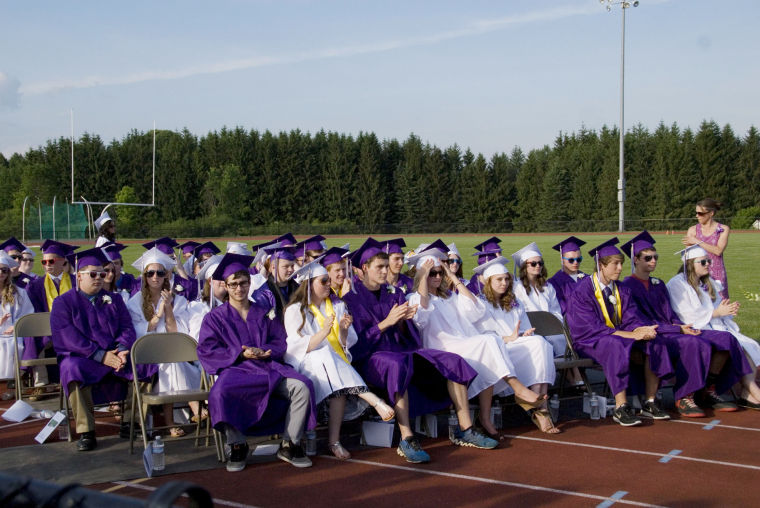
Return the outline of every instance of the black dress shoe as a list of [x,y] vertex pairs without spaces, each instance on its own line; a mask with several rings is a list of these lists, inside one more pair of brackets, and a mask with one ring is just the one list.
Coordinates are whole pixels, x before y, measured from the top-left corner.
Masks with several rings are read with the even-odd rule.
[[77,451],[89,451],[93,450],[97,447],[97,443],[96,438],[94,432],[86,432],[82,433],[77,443]]

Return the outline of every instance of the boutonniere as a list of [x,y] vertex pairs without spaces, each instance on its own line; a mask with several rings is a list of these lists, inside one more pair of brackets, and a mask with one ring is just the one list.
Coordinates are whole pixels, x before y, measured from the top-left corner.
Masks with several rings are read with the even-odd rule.
[[651,278],[651,283],[655,285],[660,284],[660,279],[656,278],[652,277],[654,278]]
[[708,292],[708,285],[705,283],[700,283],[700,287],[703,291]]
[[180,293],[184,291],[184,287],[178,284],[176,284],[174,290],[175,288],[175,292]]
[[403,293],[406,294],[407,290],[406,286],[401,286],[400,288]]
[[112,302],[112,300],[110,296],[108,295],[104,295],[102,298],[102,303],[110,305]]
[[578,279],[581,279],[585,277],[585,274],[581,272],[582,273],[578,273]]
[[515,308],[519,307],[519,302],[515,299],[511,302],[510,307],[514,309]]
[[275,309],[273,306],[267,314],[267,317],[271,320],[269,321],[274,320],[274,319],[276,315]]
[[613,306],[616,305],[617,301],[613,293],[608,296],[608,300]]
[[387,292],[391,294],[395,294],[396,290],[396,288],[392,285],[388,284],[390,285],[387,285]]

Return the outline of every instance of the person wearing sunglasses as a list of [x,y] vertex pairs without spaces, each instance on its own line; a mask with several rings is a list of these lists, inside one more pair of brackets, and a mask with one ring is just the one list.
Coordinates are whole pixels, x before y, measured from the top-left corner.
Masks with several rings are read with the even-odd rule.
[[447,278],[445,281],[447,290],[456,291],[458,286],[457,282],[461,282],[466,285],[469,281],[463,277],[462,259],[457,248],[455,243],[453,242],[447,245],[448,250],[447,255],[447,259],[441,260],[442,263],[447,263],[455,277],[454,281]]
[[20,288],[25,289],[31,281],[38,276],[32,273],[34,254],[24,245],[14,237],[11,237],[0,245],[0,250],[6,253],[9,257],[15,261],[15,266],[11,269],[10,280]]
[[104,209],[100,216],[94,221],[95,230],[98,232],[98,237],[96,241],[95,247],[101,247],[106,244],[116,242],[116,229],[115,222]]
[[[711,260],[708,252],[700,246],[693,246],[681,251],[683,264],[676,275],[668,281],[667,286],[672,307],[682,322],[691,323],[693,327],[702,331],[717,330],[728,332],[739,342],[749,362],[751,371],[741,379],[742,393],[737,402],[739,406],[752,409],[760,410],[760,391],[754,381],[758,365],[760,365],[760,344],[755,340],[741,333],[738,325],[734,320],[740,309],[740,303],[722,297],[720,293],[720,282],[712,278],[709,271]],[[738,359],[734,359],[732,354],[732,363],[738,363]],[[737,365],[733,369],[740,369]]]
[[[576,350],[581,357],[591,358],[601,365],[615,402],[613,420],[622,426],[635,426],[643,424],[627,400],[628,394],[636,394],[643,390],[646,401],[654,400],[662,379],[668,379],[674,375],[675,371],[671,363],[666,341],[658,332],[658,326],[649,323],[641,314],[628,288],[618,283],[623,269],[624,255],[616,245],[619,240],[615,237],[588,251],[595,261],[595,273],[582,280],[571,294],[568,301],[567,322]],[[669,419],[668,414],[659,410],[656,419]]]
[[[130,298],[127,305],[137,337],[150,333],[173,332],[189,333],[189,317],[187,313],[188,301],[183,295],[172,292],[169,280],[175,261],[155,246],[144,253],[131,265],[141,272],[141,290]],[[182,363],[159,364],[158,375],[158,391],[198,389],[200,385],[200,369],[195,365],[186,362]],[[173,405],[169,403],[163,407],[165,422],[171,426],[170,433],[172,437],[180,437],[185,434],[181,426],[175,425]],[[194,416],[199,415],[199,403],[190,401],[189,406]]]
[[306,264],[291,276],[300,278],[302,282],[285,311],[284,323],[287,334],[287,349],[284,360],[312,381],[315,391],[315,400],[319,415],[327,415],[329,449],[338,459],[345,460],[351,456],[340,442],[340,430],[342,421],[355,419],[361,415],[368,406],[372,406],[384,421],[391,420],[396,414],[388,404],[371,391],[351,364],[352,356],[349,349],[356,344],[358,337],[352,325],[352,317],[347,311],[345,303],[332,293],[330,279],[326,268],[317,261]]
[[[81,434],[77,446],[77,451],[89,451],[97,448],[93,405],[126,398],[133,371],[129,366],[129,352],[136,338],[128,310],[122,299],[104,289],[105,272],[104,267],[109,261],[99,247],[80,252],[76,258],[77,276],[77,290],[67,292],[58,297],[51,313],[50,322],[53,342],[60,366],[61,382],[72,409],[77,433]],[[156,370],[155,366],[143,365],[138,368],[139,381],[148,381]]]
[[714,219],[715,215],[722,207],[722,203],[710,198],[705,198],[696,203],[696,212],[697,224],[690,227],[682,240],[684,246],[700,245],[707,252],[711,262],[709,269],[710,277],[721,283],[720,293],[723,299],[729,298],[727,279],[723,256],[729,239],[730,229],[727,225],[721,224]]
[[227,253],[212,274],[212,279],[223,282],[228,295],[228,300],[208,313],[203,320],[199,334],[198,357],[206,372],[217,377],[209,393],[209,413],[215,429],[226,434],[229,456],[226,467],[228,472],[243,471],[250,451],[245,436],[280,434],[284,435],[276,457],[300,468],[309,467],[313,464],[305,454],[300,442],[305,429],[315,429],[316,423],[313,386],[310,380],[282,361],[287,348],[285,327],[266,307],[253,304],[248,297],[251,278],[248,270],[254,257]]
[[20,337],[17,345],[13,338],[14,325],[22,316],[35,312],[26,291],[19,288],[12,282],[11,275],[13,267],[18,267],[18,263],[4,251],[0,249],[0,379],[15,379],[16,369],[16,346],[22,351],[24,342]]
[[104,251],[110,263],[104,267],[107,274],[105,281],[104,288],[109,291],[119,294],[124,300],[126,304],[132,295],[140,290],[140,283],[133,275],[123,272],[123,260],[120,252],[128,246],[120,243],[109,243],[101,247]]
[[[659,256],[655,247],[655,240],[646,230],[620,247],[631,260],[633,273],[620,283],[628,288],[643,317],[658,325],[658,334],[666,338],[671,360],[676,370],[674,391],[677,411],[684,417],[704,417],[705,413],[700,407],[708,407],[717,411],[736,411],[736,405],[720,398],[719,393],[736,383],[751,370],[740,345],[729,332],[710,330],[700,330],[681,321],[672,309],[668,290],[664,282],[651,275],[657,266]],[[646,405],[657,401],[645,401]]]
[[[199,289],[195,278],[186,272],[182,264],[177,262],[177,257],[173,249],[180,245],[173,239],[168,237],[162,237],[162,238],[142,244],[146,250],[156,248],[170,258],[174,263],[174,267],[169,276],[169,284],[173,293],[183,296],[188,301],[195,301],[198,297]],[[136,289],[138,290],[142,286],[141,282]]]
[[[514,292],[517,299],[526,312],[539,311],[547,311],[555,315],[560,321],[564,319],[554,285],[548,284],[547,275],[548,275],[541,252],[534,241],[511,255],[515,266],[515,273]],[[563,334],[544,337],[553,346],[555,358],[564,356],[566,348],[566,340]]]
[[[73,260],[73,255],[71,263],[67,257],[80,247],[51,240],[45,240],[41,247],[42,253],[41,263],[45,272],[43,276],[31,281],[26,288],[29,297],[36,312],[49,312],[52,308],[55,299],[75,287],[75,277],[70,273]],[[44,338],[26,338],[23,359],[31,359],[56,356],[49,336]],[[57,366],[38,366],[33,369],[35,391],[31,397],[39,397],[44,391],[43,387],[48,384],[51,375],[54,379],[57,373]]]
[[552,249],[559,251],[560,255],[561,268],[548,280],[555,290],[562,314],[565,315],[567,304],[567,298],[569,294],[575,287],[579,280],[588,275],[580,270],[580,265],[583,259],[580,248],[587,243],[574,236],[570,236],[552,247]]
[[516,370],[508,354],[504,340],[494,332],[481,333],[473,324],[486,313],[485,303],[470,292],[462,282],[457,282],[458,292],[450,292],[443,285],[443,278],[456,279],[449,265],[440,261],[448,259],[448,248],[442,241],[438,240],[408,260],[416,269],[414,292],[406,298],[410,304],[420,306],[413,319],[421,334],[424,346],[460,355],[479,374],[468,386],[467,399],[478,398],[480,410],[477,425],[485,431],[486,436],[473,428],[465,430],[461,429],[450,438],[456,444],[489,449],[498,445],[499,436],[490,419],[493,394],[503,392],[509,387],[514,391],[516,402],[527,411],[543,405],[547,398],[526,387],[516,376]]

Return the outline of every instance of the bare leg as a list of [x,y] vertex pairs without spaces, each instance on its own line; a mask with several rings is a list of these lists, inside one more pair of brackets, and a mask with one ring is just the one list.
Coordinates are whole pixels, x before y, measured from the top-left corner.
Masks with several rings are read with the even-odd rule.
[[395,415],[393,409],[382,399],[372,392],[365,392],[358,395],[358,396],[376,410],[380,417],[385,421],[392,419]]
[[395,410],[396,419],[401,435],[401,439],[405,439],[414,435],[410,425],[408,392],[406,392],[401,396],[396,395],[396,403],[394,408]]
[[616,408],[621,406],[626,403],[627,403],[627,392],[624,390],[614,395],[615,401],[615,406]]
[[479,406],[479,415],[480,423],[488,434],[497,434],[497,429],[492,424],[490,418],[491,406],[493,395],[493,387],[489,387],[478,394]]
[[729,357],[728,351],[718,351],[713,353],[711,359],[709,369],[709,373],[718,375],[720,373]]
[[340,441],[340,431],[345,409],[346,401],[346,396],[339,396],[341,397],[336,397],[329,400],[328,438],[329,445]]
[[505,377],[504,379],[515,392],[515,397],[518,398],[532,406],[537,407],[541,406],[544,402],[545,396],[542,396],[530,389],[526,387],[515,377]]
[[741,380],[742,390],[741,396],[750,402],[755,403],[760,403],[760,388],[756,382],[757,368],[747,354],[750,364],[753,368],[753,372],[744,376]]
[[461,430],[466,430],[472,427],[472,422],[469,411],[469,406],[467,394],[467,389],[464,385],[448,380],[447,383],[447,388],[455,408]]
[[647,400],[656,398],[655,397],[660,384],[660,380],[655,373],[651,370],[648,355],[644,360],[645,374],[645,395]]

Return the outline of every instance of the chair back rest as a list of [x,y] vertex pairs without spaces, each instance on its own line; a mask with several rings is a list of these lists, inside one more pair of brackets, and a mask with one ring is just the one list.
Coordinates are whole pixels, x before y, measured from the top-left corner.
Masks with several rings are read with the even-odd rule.
[[142,336],[133,344],[130,355],[133,365],[167,363],[193,362],[198,360],[197,351],[197,343],[192,337],[184,333],[176,332],[167,332],[163,333],[150,333]]
[[38,312],[34,313],[28,314],[20,318],[14,325],[14,334],[16,338],[21,337],[42,337],[51,335],[50,316],[50,312]]
[[530,321],[531,326],[535,328],[535,334],[545,336],[558,335],[565,335],[566,333],[563,322],[550,312],[544,311],[531,311],[526,313]]

